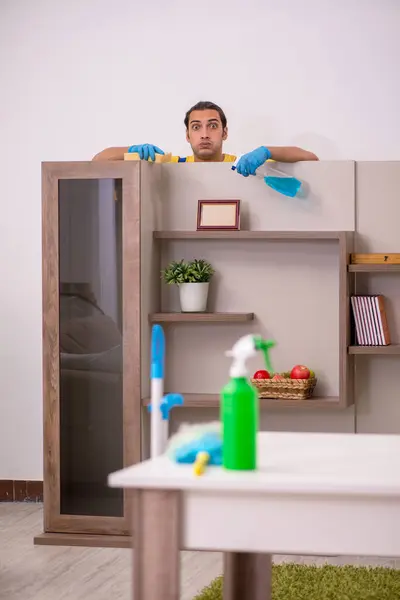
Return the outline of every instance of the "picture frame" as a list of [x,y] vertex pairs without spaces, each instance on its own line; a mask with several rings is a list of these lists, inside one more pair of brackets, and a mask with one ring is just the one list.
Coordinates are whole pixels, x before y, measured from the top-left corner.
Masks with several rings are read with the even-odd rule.
[[197,230],[240,230],[240,200],[236,199],[226,200],[198,200],[197,223]]

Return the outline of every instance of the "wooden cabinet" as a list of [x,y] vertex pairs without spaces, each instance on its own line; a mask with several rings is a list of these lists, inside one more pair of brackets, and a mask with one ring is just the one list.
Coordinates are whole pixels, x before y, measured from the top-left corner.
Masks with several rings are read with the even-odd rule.
[[[116,536],[127,536],[130,532],[130,499],[128,494],[107,487],[108,473],[140,461],[141,448],[140,325],[140,165],[122,162],[114,163],[79,162],[75,163],[44,163],[42,167],[43,308],[44,486],[44,534],[35,540],[39,543],[63,543],[68,533],[68,543],[74,543],[74,534],[80,536],[94,534],[99,545],[112,545]],[[100,539],[102,534],[107,536],[108,542]]]
[[[313,398],[303,401],[264,399],[260,404],[265,429],[337,430],[338,417],[332,413],[353,405],[353,356],[348,353],[350,326],[349,299],[354,285],[348,266],[353,246],[354,197],[354,165],[343,162],[299,165],[305,171],[303,177],[324,201],[316,204],[316,197],[290,205],[253,178],[238,178],[222,164],[153,164],[143,161],[44,163],[42,168],[43,216],[43,363],[44,421],[44,533],[35,538],[36,543],[130,546],[131,495],[107,487],[107,475],[147,457],[149,432],[147,409],[150,397],[150,336],[152,323],[161,322],[165,326],[167,343],[165,391],[183,394],[185,406],[172,414],[171,431],[183,422],[218,418],[220,390],[229,373],[225,352],[242,334],[261,333],[280,341],[273,353],[277,370],[285,370],[300,361],[315,368],[321,384]],[[217,268],[207,314],[180,314],[176,287],[162,285],[160,272],[170,261],[203,256]],[[241,198],[247,230],[229,232],[195,231],[198,198]],[[344,429],[353,415],[343,415]]]

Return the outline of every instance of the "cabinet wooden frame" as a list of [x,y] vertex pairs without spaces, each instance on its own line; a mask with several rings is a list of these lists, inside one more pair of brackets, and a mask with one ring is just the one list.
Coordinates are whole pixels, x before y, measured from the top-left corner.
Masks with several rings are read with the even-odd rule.
[[140,375],[141,371],[140,332],[141,323],[140,318],[140,164],[116,162],[42,162],[42,258],[43,322],[43,411],[44,445],[43,451],[44,467],[44,533],[128,535],[131,531],[132,498],[128,491],[124,493],[124,509],[122,517],[93,516],[61,514],[60,481],[60,377],[59,354],[59,181],[69,179],[122,179],[123,222],[122,227],[122,276],[124,284],[122,288],[123,326],[123,462],[125,467],[141,461],[141,398]]

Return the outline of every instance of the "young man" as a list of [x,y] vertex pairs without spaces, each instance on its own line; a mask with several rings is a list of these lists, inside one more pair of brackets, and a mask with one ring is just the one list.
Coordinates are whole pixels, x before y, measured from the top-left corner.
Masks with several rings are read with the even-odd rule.
[[[224,111],[218,106],[211,102],[201,101],[187,111],[184,121],[186,132],[186,138],[192,149],[194,155],[185,157],[171,157],[174,162],[234,162],[237,156],[223,153],[223,144],[228,136],[227,120]],[[280,162],[292,162],[318,160],[315,154],[297,147],[278,147],[262,146],[242,156],[237,165],[237,172],[246,177],[255,173],[256,169],[269,160]],[[141,144],[128,147],[108,148],[95,156],[93,160],[122,160],[126,152],[137,152],[142,160],[155,160],[155,154],[164,154],[163,150],[152,144]]]

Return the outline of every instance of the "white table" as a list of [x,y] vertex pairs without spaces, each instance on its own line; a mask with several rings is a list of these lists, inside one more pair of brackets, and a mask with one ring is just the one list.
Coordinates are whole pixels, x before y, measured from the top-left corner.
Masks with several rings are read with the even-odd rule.
[[224,600],[266,600],[271,587],[271,554],[335,554],[385,556],[400,556],[400,436],[337,434],[261,433],[258,438],[259,468],[257,472],[229,472],[219,468],[208,468],[203,476],[195,478],[191,467],[176,465],[166,457],[150,460],[110,475],[109,486],[134,489],[134,600],[178,600],[180,596],[179,550],[186,549],[225,551],[224,574]]

